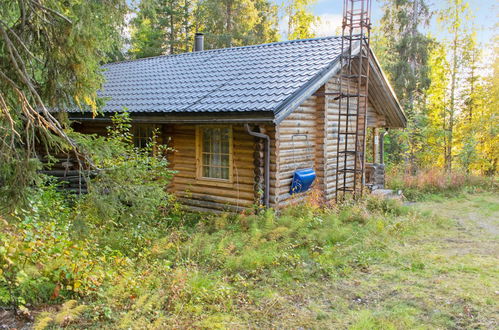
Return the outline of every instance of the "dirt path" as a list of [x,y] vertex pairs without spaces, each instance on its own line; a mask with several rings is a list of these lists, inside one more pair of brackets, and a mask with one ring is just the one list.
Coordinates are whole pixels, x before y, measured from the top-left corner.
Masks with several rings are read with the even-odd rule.
[[441,246],[442,252],[451,255],[456,253],[461,255],[472,254],[495,256],[499,256],[499,196],[489,193],[485,194],[469,195],[463,197],[446,200],[439,200],[417,204],[413,206],[418,209],[431,212],[441,217],[452,219],[455,223],[449,234],[442,237]]
[[457,198],[449,200],[440,200],[429,202],[415,204],[417,208],[431,211],[438,215],[454,219],[468,232],[479,235],[484,235],[488,238],[489,235],[495,236],[499,235],[499,197],[491,193],[486,194],[470,195],[461,198]]

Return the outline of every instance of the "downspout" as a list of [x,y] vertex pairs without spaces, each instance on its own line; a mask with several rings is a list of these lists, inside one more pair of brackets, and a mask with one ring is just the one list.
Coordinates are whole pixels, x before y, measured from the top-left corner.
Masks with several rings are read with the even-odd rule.
[[264,194],[264,203],[265,207],[269,208],[270,204],[269,200],[270,194],[270,138],[268,135],[261,133],[252,131],[249,124],[245,124],[246,129],[249,135],[265,140],[264,149],[265,156],[264,163],[264,183],[265,187]]

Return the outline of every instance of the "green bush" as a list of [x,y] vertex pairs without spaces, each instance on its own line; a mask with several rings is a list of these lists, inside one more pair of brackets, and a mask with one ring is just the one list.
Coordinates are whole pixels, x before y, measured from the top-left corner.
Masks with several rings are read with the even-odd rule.
[[157,228],[167,226],[172,220],[172,213],[170,209],[174,203],[173,197],[166,192],[166,187],[174,173],[169,169],[166,157],[167,146],[156,144],[153,139],[145,148],[135,148],[132,142],[130,119],[128,114],[124,112],[113,117],[113,126],[108,128],[108,137],[103,137],[76,135],[76,140],[88,151],[95,166],[99,168],[97,176],[88,180],[88,193],[78,200],[74,212],[76,214],[75,221],[83,232],[98,231],[102,233],[99,243],[127,254],[138,253],[142,245],[147,244],[161,233]]
[[73,133],[73,137],[88,150],[94,164],[99,170],[97,175],[88,181],[88,194],[77,197],[57,191],[55,182],[49,178],[31,189],[27,202],[12,213],[5,214],[5,224],[0,232],[0,304],[16,306],[54,302],[70,298],[96,294],[102,285],[130,262],[126,256],[138,256],[154,240],[162,236],[171,225],[173,214],[169,209],[174,202],[164,189],[172,176],[165,157],[166,149],[152,143],[146,149],[137,149],[131,143],[129,118],[126,113],[113,117],[113,126],[109,130],[109,137],[84,136]]

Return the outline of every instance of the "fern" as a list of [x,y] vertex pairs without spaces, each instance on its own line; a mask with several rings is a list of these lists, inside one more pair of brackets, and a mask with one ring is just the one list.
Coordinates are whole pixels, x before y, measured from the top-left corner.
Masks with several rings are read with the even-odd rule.
[[40,315],[35,323],[34,328],[36,330],[42,330],[47,329],[50,325],[61,326],[65,326],[78,320],[88,307],[84,305],[78,305],[77,301],[73,300],[69,300],[63,304],[58,312],[54,313],[45,312],[40,314]]

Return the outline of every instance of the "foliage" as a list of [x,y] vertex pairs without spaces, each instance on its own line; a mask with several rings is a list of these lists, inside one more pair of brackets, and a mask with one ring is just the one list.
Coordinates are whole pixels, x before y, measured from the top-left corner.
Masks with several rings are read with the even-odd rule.
[[157,146],[153,140],[146,149],[136,149],[130,142],[130,119],[126,112],[115,116],[107,138],[71,134],[92,158],[93,162],[101,169],[95,177],[88,180],[89,193],[84,196],[67,196],[57,191],[56,183],[41,184],[30,191],[30,201],[26,206],[6,215],[5,225],[0,233],[1,248],[0,253],[0,300],[2,304],[9,304],[15,307],[52,301],[57,302],[61,297],[68,298],[93,294],[107,281],[129,264],[130,260],[127,256],[138,255],[151,239],[156,238],[169,226],[173,214],[171,197],[164,190],[172,175],[165,157],[166,147]]
[[[109,258],[105,256],[98,258],[95,253],[99,247],[95,242],[85,238],[75,241],[72,235],[70,210],[65,199],[61,194],[56,192],[54,186],[49,186],[39,191],[31,191],[34,196],[26,209],[19,210],[8,216],[9,222],[5,222],[0,235],[2,244],[0,261],[2,269],[0,276],[0,297],[2,304],[18,307],[28,304],[38,304],[52,300],[59,301],[60,297],[72,297],[82,294],[88,294],[100,286],[111,273],[105,268]],[[119,256],[109,254],[110,261]]]
[[192,37],[191,27],[192,23],[190,21],[194,4],[193,1],[189,1],[171,0],[167,1],[149,0],[144,0],[139,3],[137,10],[137,15],[132,21],[132,33],[130,54],[135,58],[149,57],[166,53],[173,54],[181,52],[185,52],[189,50]]
[[392,161],[399,162],[403,160],[413,167],[418,166],[417,160],[418,154],[425,149],[425,136],[422,131],[426,125],[425,94],[430,84],[429,73],[429,55],[433,40],[420,31],[428,26],[431,15],[430,9],[424,0],[385,0],[383,6],[384,13],[381,22],[381,27],[375,29],[373,47],[382,62],[382,66],[387,72],[393,87],[408,119],[408,127],[404,132],[396,131],[389,132],[386,146],[387,152]]
[[207,49],[249,45],[277,41],[277,6],[268,0],[228,0],[224,1],[204,0],[173,0],[167,1],[145,0],[140,2],[137,15],[132,22],[132,46],[129,54],[134,58],[138,58],[164,54],[176,54],[191,51],[195,32],[201,32],[205,33],[206,40],[205,44]]
[[[427,26],[431,12],[425,1],[415,0],[393,1],[384,1],[384,15],[379,29],[374,30],[373,47],[388,75],[408,118],[408,127],[403,131],[392,131],[387,134],[385,147],[389,163],[395,165],[405,164],[407,171],[414,175],[420,170],[425,171],[431,167],[444,168],[449,172],[455,169],[469,174],[493,176],[497,173],[498,161],[497,151],[497,93],[489,92],[497,89],[497,73],[485,68],[486,63],[481,53],[482,45],[477,44],[475,28],[470,26],[473,19],[468,2],[460,0],[447,0],[447,7],[436,13],[437,20],[444,29],[449,40],[422,34],[421,27]],[[497,47],[494,47],[494,58],[497,58]]]
[[78,305],[77,301],[73,300],[69,300],[62,305],[60,310],[56,313],[44,312],[39,315],[36,323],[34,326],[34,330],[43,330],[49,328],[52,324],[60,327],[65,327],[79,319],[81,315],[87,308],[85,305]]
[[2,167],[0,174],[0,182],[3,198],[7,193],[11,199],[18,197],[33,180],[37,167],[33,159],[36,158],[35,145],[47,149],[68,148],[77,149],[75,143],[67,136],[58,120],[48,109],[81,106],[91,107],[95,111],[97,107],[96,92],[102,82],[100,64],[112,58],[121,45],[121,28],[126,10],[125,0],[81,1],[46,0],[42,1],[19,0],[17,1],[1,1],[0,6],[0,87],[0,163]]
[[[77,215],[75,219],[83,227],[78,229],[84,232],[88,230],[106,232],[102,237],[105,241],[100,243],[109,245],[127,254],[128,246],[139,247],[146,237],[142,236],[142,227],[149,228],[162,221],[168,221],[168,213],[172,198],[165,189],[174,173],[168,168],[167,154],[170,150],[167,146],[155,143],[155,138],[144,148],[135,148],[132,142],[130,119],[127,111],[113,116],[113,126],[108,128],[109,132],[108,137],[100,137],[79,135],[75,137],[79,144],[86,149],[91,156],[94,163],[100,170],[95,178],[89,179],[88,187],[89,193],[81,198],[75,210]],[[117,241],[115,235],[120,232],[122,233]]]
[[444,165],[447,172],[451,171],[454,158],[455,131],[456,119],[459,105],[458,90],[458,85],[460,81],[460,74],[464,67],[468,65],[471,50],[475,47],[474,38],[468,35],[466,29],[465,20],[469,14],[469,6],[467,2],[460,0],[448,0],[448,8],[442,11],[439,18],[447,29],[448,33],[451,34],[452,40],[448,42],[451,53],[449,70],[450,81],[448,94],[449,102],[443,114],[444,146]]
[[[277,290],[281,296],[314,283],[339,283],[369,272],[380,263],[386,263],[394,257],[392,248],[428,228],[439,225],[439,220],[413,211],[394,200],[369,198],[354,204],[347,203],[328,209],[310,204],[289,207],[279,215],[270,209],[257,214],[249,212],[237,215],[202,215],[186,214],[174,208],[170,200],[145,198],[143,203],[154,203],[158,212],[145,204],[143,212],[137,212],[133,206],[113,202],[125,196],[120,190],[104,192],[100,188],[115,180],[140,196],[139,189],[121,179],[121,171],[114,173],[104,172],[94,179],[88,196],[67,196],[49,184],[32,190],[27,207],[5,215],[0,237],[2,242],[0,252],[0,303],[29,309],[46,304],[53,306],[37,315],[37,328],[83,324],[100,328],[160,328],[174,325],[180,327],[222,327],[237,324],[253,324],[254,317],[265,319],[271,317],[266,311],[279,303]],[[130,161],[133,166],[109,158],[136,157],[132,147],[121,146],[130,137],[127,131],[128,121],[126,114],[115,118],[108,144],[120,152],[96,150],[93,155],[96,162],[118,169],[125,165],[130,178],[143,172],[143,164],[160,164],[153,160]],[[450,182],[439,183],[442,177],[428,176],[413,185],[424,191],[443,191],[424,188],[439,185],[450,191],[463,184],[457,176]],[[103,211],[100,199],[109,201],[108,208],[123,208],[136,213],[132,216],[114,211]],[[424,263],[416,259],[406,266],[412,273],[424,269]],[[358,323],[379,321],[377,315],[359,316]],[[497,189],[485,182],[472,184],[483,189]],[[143,187],[151,187],[156,181],[151,175]],[[88,146],[99,146],[95,141]]]
[[[156,214],[136,214],[135,218],[120,219],[121,213],[99,221],[93,214],[101,212],[99,204],[88,202],[96,197],[77,197],[70,199],[51,185],[33,190],[29,207],[9,215],[2,231],[1,277],[0,296],[4,305],[29,306],[75,299],[86,302],[87,311],[95,321],[130,327],[133,322],[145,325],[155,321],[161,326],[171,321],[182,322],[183,318],[201,321],[201,315],[211,315],[216,310],[230,311],[239,300],[254,300],[250,293],[263,279],[271,277],[277,283],[285,284],[290,276],[299,281],[305,281],[310,277],[322,278],[346,274],[359,267],[365,267],[383,253],[383,241],[390,235],[396,235],[401,229],[395,216],[413,217],[407,210],[395,203],[370,200],[361,205],[345,206],[337,210],[325,210],[309,207],[295,207],[278,216],[269,210],[259,215],[219,216],[197,217],[194,222],[188,220],[191,215],[170,212],[168,217]],[[44,314],[39,317],[40,324],[60,323],[54,314]],[[175,225],[170,217],[179,217],[184,225]],[[77,229],[83,221],[87,227],[84,233]],[[375,233],[380,239],[363,241]]]
[[288,25],[287,36],[288,40],[302,39],[313,38],[315,35],[312,30],[313,25],[318,22],[318,18],[313,15],[310,10],[310,6],[314,4],[317,0],[291,0],[286,3],[284,10],[287,18]]
[[489,178],[481,176],[472,175],[457,171],[450,174],[445,173],[442,169],[437,169],[421,170],[414,174],[408,174],[396,168],[392,168],[387,177],[387,184],[389,188],[396,190],[402,190],[405,197],[412,201],[424,199],[434,194],[439,194],[454,195],[467,192],[496,191],[499,187],[496,178]]
[[204,0],[200,4],[201,19],[199,23],[202,32],[206,33],[206,45],[208,49],[250,45],[277,41],[279,37],[277,33],[277,7],[268,0],[226,0],[222,1],[214,0]]

